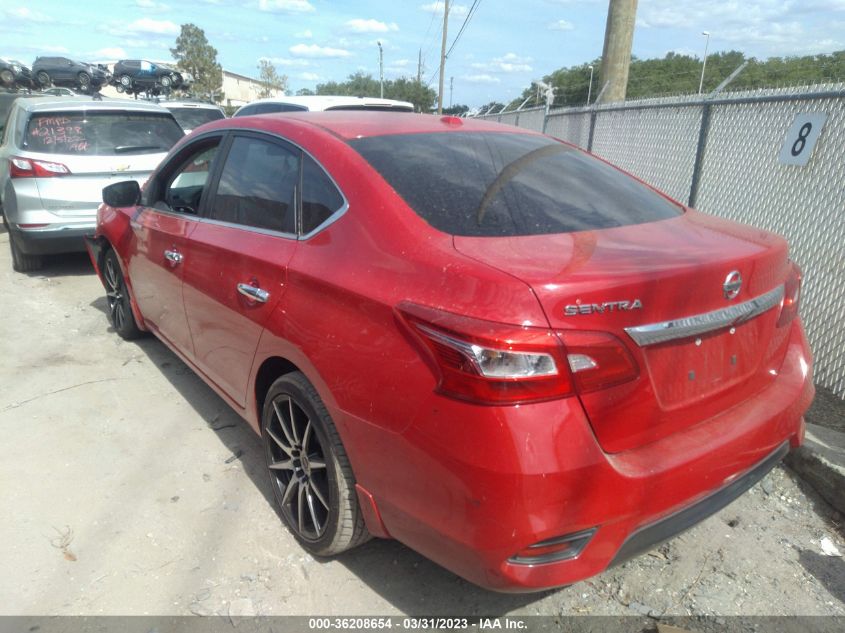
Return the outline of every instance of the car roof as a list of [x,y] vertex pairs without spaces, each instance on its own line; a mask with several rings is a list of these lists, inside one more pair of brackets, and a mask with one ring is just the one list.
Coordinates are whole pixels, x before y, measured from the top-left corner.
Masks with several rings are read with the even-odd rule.
[[409,102],[381,98],[335,95],[310,95],[306,96],[273,97],[258,99],[246,105],[251,105],[259,103],[269,103],[295,105],[306,107],[312,110],[317,111],[335,107],[364,105],[369,106],[401,106],[413,108],[413,104]]
[[325,112],[290,112],[245,116],[232,119],[224,119],[207,124],[204,129],[208,130],[219,128],[237,129],[246,127],[273,132],[292,124],[301,127],[317,126],[345,140],[377,136],[424,133],[471,132],[508,132],[516,134],[539,134],[526,129],[503,125],[485,120],[423,114],[392,112],[338,110]]
[[123,110],[139,112],[147,111],[152,112],[169,112],[160,106],[155,104],[132,100],[113,99],[105,100],[95,100],[85,97],[63,96],[51,96],[35,99],[21,98],[21,105],[27,112],[70,111]]
[[222,108],[214,104],[204,102],[188,101],[160,101],[159,105],[166,108],[176,107],[183,108],[199,108],[219,110],[222,111]]

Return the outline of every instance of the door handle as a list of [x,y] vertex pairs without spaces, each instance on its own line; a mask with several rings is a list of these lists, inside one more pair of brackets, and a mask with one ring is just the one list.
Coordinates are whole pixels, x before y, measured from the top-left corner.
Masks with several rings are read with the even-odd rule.
[[237,289],[239,293],[249,298],[262,303],[266,303],[270,297],[270,293],[268,291],[252,285],[243,283],[237,283]]
[[178,264],[182,262],[184,258],[182,254],[177,251],[173,250],[165,250],[164,255],[167,260],[175,264]]

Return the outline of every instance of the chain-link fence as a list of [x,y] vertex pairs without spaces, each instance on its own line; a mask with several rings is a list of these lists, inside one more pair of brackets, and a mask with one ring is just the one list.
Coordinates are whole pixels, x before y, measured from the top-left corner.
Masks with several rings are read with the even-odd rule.
[[815,356],[815,382],[845,398],[845,156],[845,83],[803,88],[734,93],[713,98],[681,97],[556,110],[533,109],[487,117],[502,122],[544,132],[589,150],[632,173],[675,198],[701,210],[780,233],[789,239],[792,258],[801,265],[805,275],[801,311]]

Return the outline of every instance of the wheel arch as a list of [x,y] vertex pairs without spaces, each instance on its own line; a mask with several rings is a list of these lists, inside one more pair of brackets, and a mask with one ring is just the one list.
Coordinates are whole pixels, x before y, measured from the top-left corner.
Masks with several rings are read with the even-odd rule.
[[256,418],[258,428],[260,429],[262,422],[262,413],[267,394],[272,384],[279,378],[287,374],[299,371],[305,373],[295,364],[286,358],[279,356],[270,356],[263,361],[256,372],[253,384],[253,396],[255,404]]

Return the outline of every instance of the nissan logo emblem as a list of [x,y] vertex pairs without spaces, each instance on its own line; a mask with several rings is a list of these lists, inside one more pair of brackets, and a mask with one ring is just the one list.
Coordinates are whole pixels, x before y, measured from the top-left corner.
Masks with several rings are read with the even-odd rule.
[[728,274],[723,285],[723,290],[725,299],[730,300],[738,296],[742,286],[742,278],[740,272],[735,270]]

